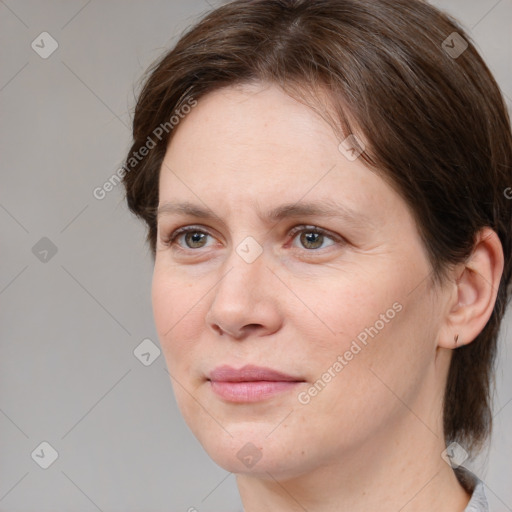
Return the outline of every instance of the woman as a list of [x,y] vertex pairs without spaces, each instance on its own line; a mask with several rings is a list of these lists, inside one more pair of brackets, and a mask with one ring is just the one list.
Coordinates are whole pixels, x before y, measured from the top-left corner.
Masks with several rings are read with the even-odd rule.
[[235,474],[245,511],[487,511],[483,482],[459,466],[482,448],[491,431],[490,386],[498,332],[508,297],[511,272],[511,206],[503,191],[512,183],[512,140],[509,117],[494,79],[464,31],[451,18],[424,2],[407,0],[237,0],[213,11],[197,24],[152,68],[137,103],[133,126],[134,143],[127,157],[124,180],[129,208],[146,222],[155,265],[152,298],[156,325],[180,409],[188,425],[214,461]]

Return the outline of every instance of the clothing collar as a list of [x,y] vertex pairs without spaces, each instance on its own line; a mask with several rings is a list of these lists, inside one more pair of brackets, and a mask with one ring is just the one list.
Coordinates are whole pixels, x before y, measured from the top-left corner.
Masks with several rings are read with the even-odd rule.
[[485,487],[484,482],[480,480],[477,476],[467,469],[460,466],[460,467],[453,469],[461,485],[465,488],[467,492],[471,493],[471,498],[464,512],[489,512],[489,507],[485,493]]

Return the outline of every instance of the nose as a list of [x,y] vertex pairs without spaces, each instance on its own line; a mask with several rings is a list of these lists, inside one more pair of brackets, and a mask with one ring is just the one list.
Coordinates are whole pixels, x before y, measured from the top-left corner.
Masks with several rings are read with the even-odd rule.
[[249,336],[264,336],[276,332],[280,327],[282,322],[281,311],[278,301],[279,289],[279,282],[267,265],[264,251],[253,263],[247,263],[235,251],[225,263],[223,275],[214,289],[213,298],[206,316],[206,325],[218,335],[241,340]]

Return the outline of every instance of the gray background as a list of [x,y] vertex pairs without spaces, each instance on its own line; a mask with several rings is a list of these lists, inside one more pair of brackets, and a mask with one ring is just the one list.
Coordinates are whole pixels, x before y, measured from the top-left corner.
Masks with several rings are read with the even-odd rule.
[[[150,299],[152,265],[142,224],[132,217],[124,204],[121,185],[99,201],[92,194],[117,170],[130,146],[130,121],[138,79],[147,66],[175,41],[183,30],[215,4],[214,0],[86,1],[0,0],[0,152],[1,156],[0,223],[2,238],[0,249],[0,511],[186,511],[193,506],[200,512],[241,509],[234,476],[213,464],[180,418],[163,356],[153,352],[147,367],[133,353],[145,338],[155,352],[159,346],[153,323]],[[509,310],[501,336],[493,442],[488,455],[471,466],[486,482],[488,496],[494,511],[512,510],[511,462],[512,454],[512,398],[511,315]],[[512,0],[438,0],[434,3],[456,16],[466,25],[512,106]],[[45,60],[30,45],[44,30],[50,33],[60,46]],[[58,452],[58,459],[46,470],[39,466],[52,455],[44,440]],[[53,256],[48,242],[46,236],[57,250]],[[45,52],[51,47],[45,38]]]

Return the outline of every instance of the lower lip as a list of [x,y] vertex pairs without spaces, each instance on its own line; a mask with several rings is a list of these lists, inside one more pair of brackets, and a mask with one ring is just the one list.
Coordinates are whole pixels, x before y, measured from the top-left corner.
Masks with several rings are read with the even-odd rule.
[[296,381],[258,381],[232,382],[210,381],[211,389],[219,396],[227,401],[240,403],[247,402],[254,402],[263,400],[282,392],[291,390],[301,383]]

